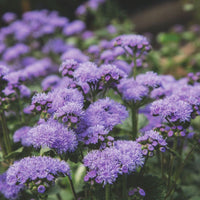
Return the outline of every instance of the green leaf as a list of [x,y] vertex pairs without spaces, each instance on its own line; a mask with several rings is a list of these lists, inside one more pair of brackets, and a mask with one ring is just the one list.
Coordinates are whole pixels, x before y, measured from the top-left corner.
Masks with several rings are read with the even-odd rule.
[[45,155],[43,154],[47,153],[52,150],[53,149],[51,149],[48,147],[44,148],[41,148],[40,152],[40,156]]
[[10,153],[6,156],[5,155],[5,159],[8,159],[13,158],[17,155],[23,152],[24,148],[25,147],[20,147],[20,148]]

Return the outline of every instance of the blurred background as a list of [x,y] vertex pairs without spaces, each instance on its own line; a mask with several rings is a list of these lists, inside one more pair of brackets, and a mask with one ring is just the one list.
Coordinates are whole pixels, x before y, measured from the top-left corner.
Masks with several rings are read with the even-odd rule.
[[[182,24],[193,23],[197,23],[200,17],[198,11],[200,4],[199,0],[135,0],[107,0],[102,7],[102,13],[98,11],[101,15],[101,25],[104,25],[104,23],[110,23],[110,20],[116,18],[121,20],[127,17],[135,24],[135,30],[138,32],[148,31],[153,32],[157,32],[161,30],[165,30],[174,24],[180,23]],[[35,10],[39,10],[43,9],[54,10],[58,11],[60,15],[68,17],[70,20],[74,20],[76,18],[75,11],[78,6],[87,1],[81,0],[17,0],[0,0],[0,13],[1,17],[5,12],[13,12],[20,16],[26,11]],[[90,26],[90,28],[94,28],[92,24],[90,17],[87,22]],[[1,21],[1,26],[3,25]]]

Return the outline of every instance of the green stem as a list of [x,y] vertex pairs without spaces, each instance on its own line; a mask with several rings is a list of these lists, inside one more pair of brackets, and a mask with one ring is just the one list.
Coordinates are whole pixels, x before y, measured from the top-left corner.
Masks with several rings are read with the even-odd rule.
[[164,157],[162,152],[160,152],[161,159],[160,163],[161,161],[161,172],[162,178],[164,181]]
[[[168,189],[170,187],[172,172],[173,174],[173,166],[175,157],[172,153],[170,156],[169,170],[168,183]],[[177,143],[177,137],[174,141],[173,148],[174,151],[176,151]]]
[[138,126],[138,110],[136,106],[134,104],[131,109],[132,115],[132,128],[133,140],[135,140],[137,136]]
[[176,187],[176,183],[178,179],[180,176],[185,164],[192,153],[196,146],[194,145],[187,155],[184,160],[180,166],[179,171],[178,169],[175,177],[174,183],[169,190],[165,197],[165,200],[167,199],[175,188]]
[[4,127],[0,126],[0,144],[1,150],[3,154],[4,157],[6,154],[6,147],[3,141],[4,141],[3,137],[4,139],[3,128]]
[[122,178],[123,182],[123,184],[122,182],[123,186],[122,184],[123,190],[122,194],[123,196],[122,195],[123,199],[127,199],[128,198],[127,187],[127,176],[125,173],[125,176],[124,174]]
[[58,192],[56,195],[58,200],[62,200],[62,198],[60,194]]
[[9,154],[11,151],[11,142],[9,136],[9,131],[7,125],[5,115],[3,110],[0,114],[0,119],[2,128],[3,142],[6,152],[6,154]]
[[133,61],[134,65],[133,70],[133,76],[135,80],[136,78],[136,74],[137,72],[136,67],[137,69],[136,62],[136,58],[134,56]]
[[72,192],[75,200],[77,200],[77,196],[75,191],[73,183],[70,177],[68,176],[69,181]]
[[111,189],[109,184],[108,183],[105,187],[105,200],[110,200],[111,191],[110,193],[110,191]]

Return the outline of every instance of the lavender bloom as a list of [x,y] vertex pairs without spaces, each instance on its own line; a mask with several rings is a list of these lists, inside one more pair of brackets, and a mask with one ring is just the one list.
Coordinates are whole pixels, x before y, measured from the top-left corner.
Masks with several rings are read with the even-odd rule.
[[31,94],[31,90],[27,87],[25,85],[21,85],[19,86],[20,96],[22,98],[29,98]]
[[53,68],[51,60],[47,58],[43,58],[45,59],[37,60],[39,61],[32,63],[34,64],[29,65],[21,72],[23,76],[30,80],[31,79],[39,77],[44,76],[48,73],[49,73],[49,71]]
[[86,40],[94,37],[94,33],[91,31],[85,31],[84,33],[83,31],[82,38],[82,39]]
[[67,36],[69,36],[81,33],[85,28],[86,27],[84,22],[80,20],[76,20],[72,22],[71,23],[66,25],[63,30],[63,33]]
[[65,43],[62,39],[58,38],[53,38],[55,39],[49,39],[45,45],[44,46],[43,45],[42,52],[47,54],[51,52],[58,54],[61,53],[65,52],[69,47]]
[[70,130],[62,124],[53,120],[49,120],[49,121],[42,123],[38,126],[34,127],[28,131],[28,136],[29,146],[33,145],[34,148],[47,147],[54,149],[60,154],[68,152],[72,152],[76,149],[78,144],[76,136],[72,130]]
[[5,66],[0,64],[0,78],[1,78],[7,74],[8,74],[10,70],[9,69],[9,68]]
[[28,138],[27,134],[28,132],[31,128],[32,127],[27,126],[23,126],[25,127],[22,127],[16,131],[15,132],[13,136],[14,143],[15,142],[21,142],[23,146],[27,146],[28,144],[27,140]]
[[112,62],[114,59],[114,55],[112,51],[110,50],[106,50],[102,52],[100,56],[100,59],[106,63]]
[[81,63],[77,69],[75,70],[73,75],[78,84],[81,85],[85,83],[92,84],[94,87],[95,85],[100,79],[100,75],[99,68],[97,68],[96,64],[91,62],[84,62],[86,63]]
[[166,119],[167,119],[171,122],[183,122],[190,121],[192,112],[193,112],[192,106],[188,103],[179,99],[175,96],[171,96],[171,97],[166,98],[163,100],[158,100],[153,102],[151,106],[151,114],[156,116],[159,115],[160,115],[163,120]]
[[50,75],[45,78],[44,79],[41,84],[43,90],[46,91],[50,89],[54,89],[55,88],[59,85],[61,78],[56,75]]
[[20,191],[22,190],[24,186],[22,184],[16,185],[9,185],[9,184],[6,180],[7,174],[6,172],[0,175],[0,193],[2,193],[5,197],[6,198],[10,200],[14,200],[18,198],[19,196]]
[[121,46],[127,50],[130,48],[135,52],[136,50],[136,56],[140,56],[143,51],[143,53],[150,50],[151,48],[151,47],[147,38],[141,35],[137,35],[131,34],[133,35],[122,35],[117,37],[113,40],[113,44],[116,45]]
[[125,141],[119,140],[115,142],[114,141],[114,146],[118,151],[119,149],[119,153],[118,157],[121,163],[122,172],[125,173],[133,172],[139,167],[143,166],[144,160],[142,153],[141,145],[138,143],[134,141]]
[[116,125],[121,123],[128,117],[128,113],[125,107],[122,105],[114,101],[109,99],[110,98],[106,98],[104,99],[100,99],[89,106],[89,107],[85,112],[85,114],[82,123],[84,123],[88,126],[92,126],[101,125],[105,127],[106,129],[110,130]]
[[126,77],[127,76],[123,71],[119,69],[114,65],[108,64],[103,64],[105,65],[101,65],[99,69],[100,69],[100,73],[103,81],[105,82],[109,82],[111,83],[113,82],[118,83],[120,80],[121,79]]
[[88,50],[88,53],[93,54],[96,56],[98,56],[100,52],[100,47],[99,49],[98,45],[92,45],[88,48],[87,52]]
[[75,12],[77,16],[80,16],[85,14],[87,10],[85,5],[80,5],[76,10]]
[[85,131],[78,135],[80,141],[83,141],[86,145],[93,144],[97,144],[97,143],[105,141],[109,132],[104,126],[100,125],[95,125],[97,126],[90,127]]
[[68,50],[62,54],[61,59],[63,61],[69,59],[73,59],[80,63],[81,62],[87,62],[89,59],[89,57],[83,54],[79,49],[73,48]]
[[70,124],[77,124],[82,116],[83,114],[83,109],[82,111],[83,106],[82,104],[75,102],[66,102],[64,106],[58,108],[58,109],[54,114],[54,119],[62,119],[62,123],[63,122],[68,124],[68,127],[72,125]]
[[[42,185],[46,185],[46,188],[50,184],[52,185],[55,181],[56,178],[60,176],[70,176],[70,169],[67,163],[58,159],[51,158],[51,157],[42,156],[38,156],[36,157],[26,157],[19,161],[17,161],[11,166],[9,168],[7,172],[7,176],[6,180],[9,185],[11,186],[15,186],[18,184],[26,184],[29,189],[31,190],[35,187],[34,186],[38,184]],[[50,176],[48,175],[51,175],[55,178],[51,180],[51,181],[46,178]],[[44,188],[41,186],[37,186],[42,188],[38,191],[40,194],[40,191],[44,191]],[[28,184],[32,182],[34,184]]]
[[109,33],[111,34],[115,34],[117,31],[115,26],[113,25],[109,25],[106,27]]
[[115,65],[116,65],[116,67],[123,71],[128,75],[130,74],[131,70],[131,69],[130,65],[126,62],[122,60],[116,60],[112,63]]
[[136,81],[141,84],[148,87],[152,88],[156,88],[161,86],[161,78],[157,75],[158,74],[150,71],[148,72],[144,73],[146,74],[141,74],[136,77]]
[[76,60],[72,59],[68,59],[64,61],[63,61],[59,69],[59,72],[63,73],[62,74],[62,76],[69,76],[71,79],[73,76],[74,71],[78,66],[78,62]]
[[131,101],[135,102],[143,100],[143,98],[147,97],[149,92],[148,88],[140,84],[132,78],[128,78],[130,79],[123,79],[121,80],[119,85],[118,86],[118,90],[122,93],[123,97],[123,99],[128,100],[126,101]]
[[146,155],[148,150],[149,153],[154,151],[154,149],[158,149],[158,148],[164,152],[163,148],[164,149],[165,149],[167,145],[166,140],[162,138],[164,137],[158,133],[160,132],[157,132],[152,130],[150,131],[146,131],[143,136],[140,136],[136,141],[141,144],[142,144],[143,154],[144,155]]
[[111,184],[117,180],[118,174],[122,174],[121,170],[120,165],[121,164],[118,158],[119,151],[117,149],[113,148],[107,148],[102,151],[96,150],[94,150],[88,153],[84,158],[83,162],[85,166],[89,168],[89,171],[84,178],[85,181],[89,181],[91,179],[96,179],[94,180],[98,183],[103,183],[103,185],[110,184]]
[[84,98],[81,92],[76,89],[59,88],[58,88],[54,90],[49,94],[51,96],[52,102],[52,111],[56,111],[59,107],[61,107],[65,105],[65,103],[74,102],[78,104],[84,105],[83,104]]
[[44,185],[39,185],[38,190],[37,188],[38,193],[43,193],[47,190],[46,189]]
[[10,23],[16,19],[17,18],[16,14],[11,12],[8,12],[4,14],[2,18],[4,22],[9,23]]
[[90,181],[88,180],[93,179],[98,183],[103,183],[103,185],[110,184],[111,184],[116,181],[118,175],[135,171],[136,169],[137,168],[143,165],[144,159],[142,155],[141,146],[141,145],[135,142],[131,141],[116,141],[116,142],[113,147],[107,148],[101,151],[99,150],[94,150],[90,152],[85,156],[83,161],[85,166],[89,168],[89,170],[86,175],[84,179],[86,181]]
[[32,102],[32,111],[35,110],[33,111],[39,112],[43,111],[47,112],[49,108],[53,107],[52,106],[52,101],[53,101],[50,95],[48,94],[43,93],[40,93],[36,94],[34,97],[33,95]]
[[29,52],[30,50],[28,46],[24,44],[20,43],[19,43],[14,46],[9,48],[4,52],[3,56],[3,60],[8,61],[8,62],[13,60],[19,58],[19,56],[21,56]]

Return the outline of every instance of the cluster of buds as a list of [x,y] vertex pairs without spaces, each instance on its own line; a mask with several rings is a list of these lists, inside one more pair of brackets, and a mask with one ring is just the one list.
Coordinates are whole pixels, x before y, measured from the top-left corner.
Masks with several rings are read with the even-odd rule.
[[60,66],[59,71],[60,72],[62,73],[62,76],[67,76],[71,78],[73,78],[73,73],[76,68],[77,68],[78,64],[78,62],[73,59],[68,59],[63,62],[62,63]]
[[169,126],[162,124],[163,125],[159,125],[153,130],[160,132],[161,134],[162,135],[166,137],[174,137],[172,136],[178,137],[176,136],[184,137],[188,134],[187,130],[182,126],[181,125],[175,126],[176,125],[169,127],[171,126]]
[[32,101],[32,105],[31,103],[30,109],[31,111],[37,113],[41,113],[41,118],[45,118],[44,119],[48,118],[49,115],[48,110],[50,110],[52,106],[52,100],[50,96],[44,93],[39,93],[34,96],[33,95]]
[[155,151],[158,150],[162,152],[165,152],[166,150],[167,143],[165,139],[163,139],[163,137],[159,132],[150,130],[152,131],[146,131],[144,135],[139,137],[136,141],[142,145],[142,152],[144,156],[148,156],[152,157],[153,156]]
[[129,190],[128,195],[129,195],[129,199],[140,200],[142,200],[146,194],[144,190],[142,188],[138,187],[136,188],[132,188],[134,189]]
[[188,80],[188,84],[193,85],[198,82],[199,84],[200,80],[200,72],[194,73],[193,74],[192,72],[187,75]]

